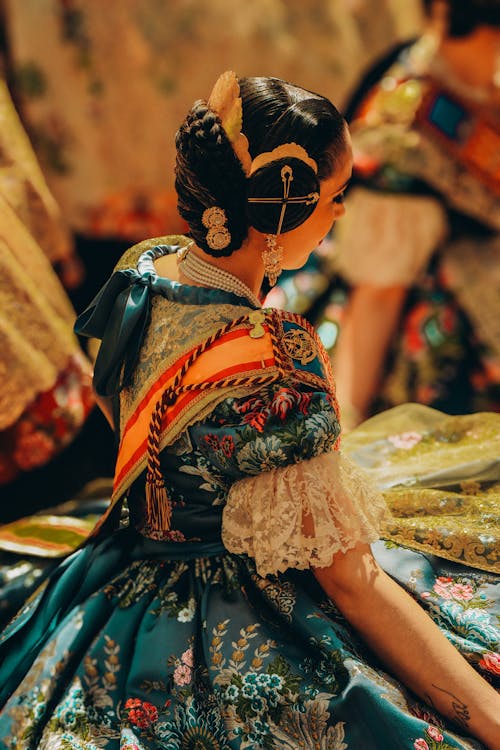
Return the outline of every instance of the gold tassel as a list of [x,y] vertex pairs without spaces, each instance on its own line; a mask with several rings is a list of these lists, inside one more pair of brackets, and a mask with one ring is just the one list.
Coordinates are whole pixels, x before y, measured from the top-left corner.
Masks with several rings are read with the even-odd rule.
[[153,529],[160,532],[169,531],[171,527],[172,506],[167,494],[165,486],[162,478],[152,477],[148,475],[146,479],[145,491],[146,501],[146,517],[147,525]]

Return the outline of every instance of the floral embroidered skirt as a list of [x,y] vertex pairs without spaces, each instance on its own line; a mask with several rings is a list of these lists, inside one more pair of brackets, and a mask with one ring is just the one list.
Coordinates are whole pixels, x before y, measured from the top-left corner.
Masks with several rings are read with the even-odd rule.
[[[445,750],[449,748],[481,748],[480,744],[450,726],[386,672],[323,593],[310,573],[293,571],[275,578],[260,578],[249,559],[229,554],[217,546],[167,543],[145,539],[131,529],[123,529],[74,553],[50,573],[38,591],[4,632],[0,648],[0,747],[9,750],[168,750],[224,750],[244,748],[346,750]],[[492,683],[500,677],[498,608],[500,595],[497,576],[379,541],[373,547],[380,564],[416,598],[470,662]]]

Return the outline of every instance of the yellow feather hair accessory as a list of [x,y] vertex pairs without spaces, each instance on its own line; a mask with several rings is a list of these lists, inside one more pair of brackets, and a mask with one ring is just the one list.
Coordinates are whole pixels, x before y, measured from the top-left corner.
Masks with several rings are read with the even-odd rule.
[[243,168],[245,174],[249,174],[252,160],[249,151],[248,139],[241,131],[243,118],[239,84],[236,74],[232,71],[225,71],[217,80],[208,99],[208,107],[219,116],[223,127]]

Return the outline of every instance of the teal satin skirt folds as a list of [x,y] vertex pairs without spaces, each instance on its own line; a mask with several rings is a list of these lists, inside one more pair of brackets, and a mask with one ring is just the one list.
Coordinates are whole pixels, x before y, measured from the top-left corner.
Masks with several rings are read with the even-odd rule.
[[[243,748],[345,750],[439,750],[482,747],[476,742],[443,725],[444,721],[382,670],[381,666],[322,592],[309,572],[291,571],[278,577],[259,578],[250,559],[226,553],[218,544],[175,543],[149,540],[128,527],[86,546],[62,562],[4,632],[0,652],[0,688],[4,705],[0,715],[0,747],[10,750],[98,750],[226,750]],[[498,618],[499,592],[495,576],[380,541],[373,546],[379,562],[415,596],[468,659],[493,682],[500,675]]]

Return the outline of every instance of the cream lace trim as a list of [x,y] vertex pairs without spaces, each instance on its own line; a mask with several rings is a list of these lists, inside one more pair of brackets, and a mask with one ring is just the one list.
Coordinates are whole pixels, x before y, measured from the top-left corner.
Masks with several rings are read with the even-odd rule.
[[357,467],[345,456],[338,452],[330,452],[308,460],[237,481],[231,488],[223,515],[222,536],[224,544],[230,552],[249,555],[255,559],[258,573],[263,576],[283,572],[288,568],[306,569],[312,567],[325,567],[331,565],[334,554],[347,551],[359,542],[372,542],[379,538],[379,525],[388,514],[384,500]]

